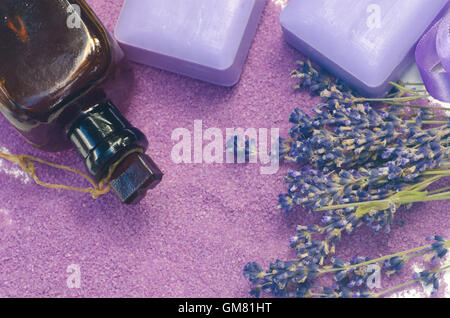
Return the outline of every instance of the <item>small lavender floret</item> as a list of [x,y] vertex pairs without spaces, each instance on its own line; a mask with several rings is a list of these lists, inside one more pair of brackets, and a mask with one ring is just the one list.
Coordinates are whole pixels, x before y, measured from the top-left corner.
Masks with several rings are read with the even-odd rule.
[[436,295],[438,291],[439,287],[439,273],[436,271],[429,270],[425,270],[420,272],[416,272],[413,277],[415,278],[413,279],[420,281],[425,287],[432,286],[433,288],[431,294],[432,295]]

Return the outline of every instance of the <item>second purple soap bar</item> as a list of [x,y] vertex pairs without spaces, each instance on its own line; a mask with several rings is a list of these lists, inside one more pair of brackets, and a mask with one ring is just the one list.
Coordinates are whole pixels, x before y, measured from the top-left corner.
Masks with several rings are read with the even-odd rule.
[[266,0],[126,0],[116,27],[115,35],[130,60],[192,77],[219,85],[231,86],[237,83],[258,25]]
[[295,0],[291,0],[281,15],[281,22],[285,38],[287,42],[355,88],[361,93],[368,96],[381,96],[386,94],[390,88],[389,82],[399,80],[403,72],[412,60],[415,45],[425,31],[445,8],[448,0]]

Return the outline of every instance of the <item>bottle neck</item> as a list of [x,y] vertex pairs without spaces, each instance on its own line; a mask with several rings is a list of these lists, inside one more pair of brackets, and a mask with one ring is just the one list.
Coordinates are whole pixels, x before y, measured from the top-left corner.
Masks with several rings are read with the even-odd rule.
[[89,172],[98,182],[107,178],[116,193],[123,202],[128,203],[135,200],[138,194],[156,186],[162,178],[162,173],[150,158],[144,154],[148,144],[147,139],[141,131],[131,125],[114,105],[110,102],[105,102],[93,106],[82,112],[72,124],[67,133],[69,139],[82,157]]

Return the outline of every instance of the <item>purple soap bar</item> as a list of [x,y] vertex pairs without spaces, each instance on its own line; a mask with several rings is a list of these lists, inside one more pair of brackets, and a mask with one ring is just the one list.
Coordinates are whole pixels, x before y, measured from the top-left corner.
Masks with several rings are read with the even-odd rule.
[[115,35],[130,60],[185,75],[219,85],[232,86],[238,82],[266,0],[125,0],[121,14],[115,30]]
[[447,5],[448,0],[295,0],[291,0],[281,15],[281,22],[285,38],[290,44],[343,80],[363,94],[369,96],[381,96],[386,94],[390,88],[389,81],[399,81],[402,74],[412,61],[414,48],[420,37]]

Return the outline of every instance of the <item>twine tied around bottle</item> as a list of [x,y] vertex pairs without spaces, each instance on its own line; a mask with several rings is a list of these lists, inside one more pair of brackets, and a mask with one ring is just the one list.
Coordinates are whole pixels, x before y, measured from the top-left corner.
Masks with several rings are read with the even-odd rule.
[[[117,161],[109,167],[107,175],[98,184],[88,175],[76,169],[44,160],[37,157],[25,154],[11,154],[3,152],[0,152],[0,157],[8,161],[19,165],[23,171],[27,173],[38,185],[48,188],[67,190],[91,194],[92,198],[96,199],[103,195],[107,194],[111,189],[109,182],[118,165],[130,155],[134,153],[144,153],[144,150],[140,148],[136,148],[127,152]],[[58,184],[54,184],[41,181],[37,175],[35,163],[38,163],[79,175],[90,183],[91,187],[84,188]]]

